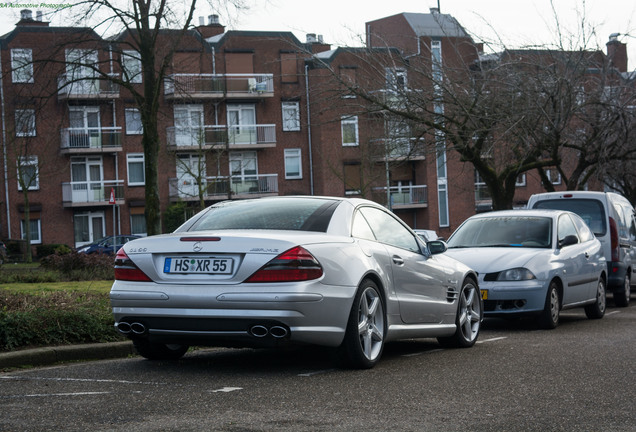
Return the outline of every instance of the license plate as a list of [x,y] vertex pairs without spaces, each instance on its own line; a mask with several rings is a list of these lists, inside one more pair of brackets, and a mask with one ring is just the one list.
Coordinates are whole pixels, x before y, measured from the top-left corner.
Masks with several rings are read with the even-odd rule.
[[480,292],[481,292],[481,296],[482,300],[487,300],[488,298],[488,290],[484,289],[481,289]]
[[164,273],[189,274],[231,274],[233,269],[233,259],[229,258],[207,257],[200,257],[196,258],[186,257],[182,258],[172,257],[165,258],[164,267]]

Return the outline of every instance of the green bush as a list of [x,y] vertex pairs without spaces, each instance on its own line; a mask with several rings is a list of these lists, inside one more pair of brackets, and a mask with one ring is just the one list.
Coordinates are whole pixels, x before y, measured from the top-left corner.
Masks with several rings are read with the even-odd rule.
[[63,254],[57,252],[42,259],[40,263],[43,268],[60,272],[67,280],[110,280],[114,279],[114,256],[103,254],[88,254],[73,252]]
[[44,244],[36,246],[36,253],[39,258],[42,258],[56,253],[61,255],[70,253],[72,250],[70,247],[64,244]]
[[24,347],[117,341],[125,339],[114,328],[108,295],[94,293],[57,291],[34,294],[14,293],[0,290],[0,351],[7,351]]

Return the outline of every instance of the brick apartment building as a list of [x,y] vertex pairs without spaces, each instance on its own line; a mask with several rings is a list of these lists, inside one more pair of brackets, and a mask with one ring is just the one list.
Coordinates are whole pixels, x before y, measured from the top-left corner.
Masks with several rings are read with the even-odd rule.
[[[364,109],[366,103],[347,91],[347,86],[366,85],[388,95],[393,85],[406,86],[410,64],[469,63],[477,59],[481,48],[452,17],[433,11],[429,14],[400,14],[367,23],[367,49],[333,48],[312,34],[302,43],[290,32],[226,31],[215,16],[188,33],[174,55],[169,76],[164,80],[160,121],[159,183],[162,213],[179,201],[197,208],[220,200],[295,194],[362,196],[386,204],[413,228],[433,229],[446,237],[466,218],[488,204],[488,197],[483,197],[473,169],[440,145],[430,154],[424,144],[435,138],[392,125],[389,115]],[[28,213],[32,244],[64,243],[74,248],[113,233],[144,235],[144,162],[140,117],[131,94],[108,81],[93,79],[90,70],[77,65],[89,61],[108,74],[125,75],[136,85],[143,85],[138,61],[132,51],[128,57],[114,58],[113,45],[124,46],[129,35],[124,33],[112,40],[103,40],[89,28],[54,27],[25,11],[13,31],[0,37],[3,163],[4,175],[0,180],[0,239],[22,239]],[[519,184],[518,203],[523,203],[531,193],[542,190],[540,180],[529,173]],[[385,73],[373,74],[364,56],[371,56],[384,65]],[[26,168],[21,183],[17,175],[16,163]],[[161,35],[170,41],[170,30]]]

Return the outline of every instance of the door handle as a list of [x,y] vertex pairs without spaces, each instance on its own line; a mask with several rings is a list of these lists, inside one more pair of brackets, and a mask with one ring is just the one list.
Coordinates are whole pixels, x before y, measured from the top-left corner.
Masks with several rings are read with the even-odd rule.
[[404,260],[400,257],[396,255],[395,254],[392,258],[393,262],[397,265],[402,265],[404,264]]

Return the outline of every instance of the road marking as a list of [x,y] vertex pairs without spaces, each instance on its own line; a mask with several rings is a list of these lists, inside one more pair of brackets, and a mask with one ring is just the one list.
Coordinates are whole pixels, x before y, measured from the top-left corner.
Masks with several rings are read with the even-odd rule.
[[605,314],[607,316],[615,314],[620,313],[620,311],[611,311],[613,312],[609,312]]
[[444,349],[434,349],[432,350],[424,351],[413,353],[401,355],[404,357],[412,357],[430,353],[441,352],[439,351],[444,351]]
[[489,339],[481,340],[480,340],[476,342],[478,344],[483,343],[496,341],[505,339],[508,337],[498,337]]
[[329,373],[335,370],[336,369],[327,369],[325,370],[320,370],[298,374],[298,376],[305,377],[310,377],[316,375],[327,373]]
[[239,390],[241,390],[244,388],[236,387],[225,387],[220,389],[214,390],[209,391],[213,393],[220,392],[224,392],[226,393]]
[[22,395],[6,396],[0,397],[4,399],[11,398],[34,397],[46,397],[57,396],[55,397],[64,396],[75,396],[98,395],[109,394],[112,392],[75,392],[71,393],[58,393],[30,394]]
[[132,381],[124,380],[100,379],[87,379],[73,378],[53,377],[55,378],[47,377],[35,377],[13,376],[0,376],[0,379],[30,381],[57,381],[61,382],[65,381],[74,382],[85,382],[106,383],[135,384],[165,385],[165,383]]

